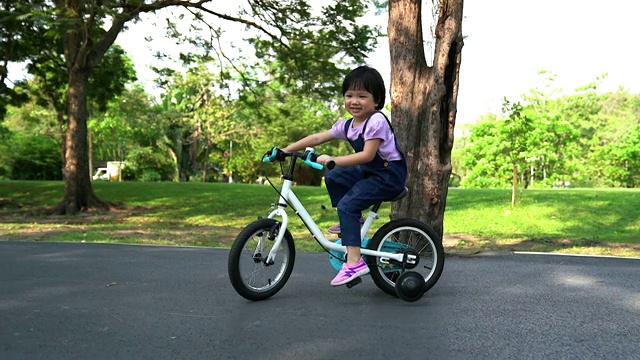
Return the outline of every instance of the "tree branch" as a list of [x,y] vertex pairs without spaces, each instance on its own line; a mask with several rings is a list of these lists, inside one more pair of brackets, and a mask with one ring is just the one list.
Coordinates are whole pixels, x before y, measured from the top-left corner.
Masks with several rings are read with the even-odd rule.
[[[215,0],[201,0],[195,3],[187,0],[161,0],[150,4],[130,5],[124,5],[119,7],[123,9],[123,14],[130,14],[136,16],[141,13],[155,12],[156,11],[171,6],[181,6],[187,8],[194,8],[202,11],[208,14],[213,15],[221,19],[235,22],[247,25],[260,31],[274,40],[280,43],[286,47],[279,37],[269,31],[259,24],[253,21],[220,13],[209,9],[204,6],[205,4]],[[130,9],[129,12],[125,10]]]
[[[115,18],[110,28],[105,35],[94,47],[95,55],[91,57],[91,61],[90,65],[95,66],[100,60],[104,54],[113,43],[124,27],[125,23],[138,16],[142,13],[148,13],[157,11],[170,6],[181,6],[187,9],[196,9],[224,20],[240,23],[256,29],[265,34],[284,47],[289,49],[288,45],[282,41],[280,37],[272,33],[259,24],[249,20],[220,13],[207,8],[203,5],[214,0],[201,0],[195,3],[187,0],[162,0],[149,4],[141,3],[137,5],[130,5],[126,3],[122,5],[112,6],[113,10],[120,9],[122,10]],[[206,21],[202,21],[208,26],[211,27]],[[191,10],[191,13],[195,15]]]

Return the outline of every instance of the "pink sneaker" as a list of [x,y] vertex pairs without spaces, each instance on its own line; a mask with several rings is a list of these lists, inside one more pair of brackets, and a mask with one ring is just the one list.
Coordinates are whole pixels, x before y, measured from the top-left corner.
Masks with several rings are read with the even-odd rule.
[[[328,230],[329,233],[338,234],[342,233],[341,232],[340,225],[338,224],[335,225],[330,227]],[[362,227],[365,221],[363,217],[361,217],[359,221],[360,222],[360,226]]]
[[343,264],[341,269],[331,282],[331,286],[338,286],[343,285],[358,277],[368,274],[370,271],[368,267],[362,258],[357,263],[353,265],[349,265],[346,263]]

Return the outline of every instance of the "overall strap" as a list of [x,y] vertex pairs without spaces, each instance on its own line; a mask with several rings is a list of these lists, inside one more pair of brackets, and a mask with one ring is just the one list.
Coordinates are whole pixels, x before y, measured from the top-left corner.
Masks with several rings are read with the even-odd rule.
[[[389,126],[394,136],[395,147],[402,156],[402,157],[406,157],[405,156],[400,147],[398,143],[397,137],[395,136],[395,132],[392,126],[390,121],[387,117],[382,111],[378,110],[375,112],[383,115]],[[348,141],[348,130],[350,126],[353,121],[353,117],[345,122],[344,130],[345,134],[345,138],[346,137]],[[364,138],[364,132],[366,131],[366,127],[369,119],[373,114],[366,120],[365,120],[360,137]]]
[[[395,132],[391,124],[389,119],[387,117],[382,111],[378,110],[373,114],[377,113],[380,113],[384,117],[388,124],[392,132],[393,133],[395,138]],[[366,129],[367,123],[370,117],[374,115],[372,114],[365,122],[361,134],[365,134],[364,133]]]
[[[353,121],[353,117],[345,122],[344,128],[345,136],[347,136],[349,127]],[[389,126],[392,132],[395,134],[395,132],[390,122],[390,121],[384,113],[379,110],[375,112],[383,115]],[[366,129],[367,123],[369,119],[373,114],[365,121],[361,134],[362,135],[363,135]]]
[[387,117],[383,112],[378,110],[377,112],[378,112],[383,115],[387,122],[391,130],[394,134],[395,136],[395,132],[390,121]]
[[351,124],[353,120],[353,118],[350,119],[345,122],[345,123],[344,129],[345,137],[348,141],[348,131],[349,127]]
[[[383,112],[378,110],[377,112],[383,115],[389,126],[391,130],[394,135],[394,138],[395,146],[398,151],[402,155],[403,159],[405,156],[401,149],[397,139],[397,137],[389,119],[387,117]],[[365,125],[363,128],[363,134],[364,132],[364,128],[366,128],[366,122]]]

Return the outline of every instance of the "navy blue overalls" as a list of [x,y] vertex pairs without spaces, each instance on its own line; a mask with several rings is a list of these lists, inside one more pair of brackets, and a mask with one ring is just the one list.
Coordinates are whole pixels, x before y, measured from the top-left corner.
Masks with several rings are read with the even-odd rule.
[[[337,207],[340,222],[341,240],[342,245],[360,247],[361,243],[359,222],[363,210],[379,202],[397,195],[404,190],[407,173],[406,159],[401,151],[394,132],[395,146],[402,155],[402,160],[391,161],[383,160],[377,152],[375,158],[369,163],[357,166],[345,167],[337,167],[326,173],[325,182],[333,207]],[[369,119],[366,119],[362,131],[355,141],[349,141],[355,152],[362,152],[364,148],[364,133]],[[353,118],[345,123],[345,134],[347,134]],[[389,121],[385,116],[392,132],[394,131]]]

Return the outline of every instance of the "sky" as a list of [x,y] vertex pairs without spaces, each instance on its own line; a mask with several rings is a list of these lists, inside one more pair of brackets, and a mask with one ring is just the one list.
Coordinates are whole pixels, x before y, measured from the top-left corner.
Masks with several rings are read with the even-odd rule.
[[[598,89],[606,91],[623,87],[633,93],[640,93],[640,52],[637,46],[637,38],[640,33],[640,22],[636,19],[640,11],[640,1],[634,0],[467,0],[464,5],[462,30],[465,38],[461,62],[457,123],[474,123],[479,116],[488,112],[499,113],[503,97],[513,102],[518,101],[533,88],[542,86],[542,78],[537,72],[547,69],[556,75],[554,87],[570,93],[577,87],[596,81],[597,77],[608,73]],[[147,65],[155,61],[143,37],[155,32],[163,52],[179,51],[170,43],[160,39],[158,28],[154,29],[149,21],[143,21],[118,37],[117,41],[134,60],[139,79],[150,87],[154,76]],[[388,42],[385,37],[366,62],[381,72],[388,86],[390,69]],[[372,15],[366,19],[373,24],[380,24],[386,33],[386,13],[377,17]],[[229,28],[229,32],[237,31],[240,38],[242,29]]]

